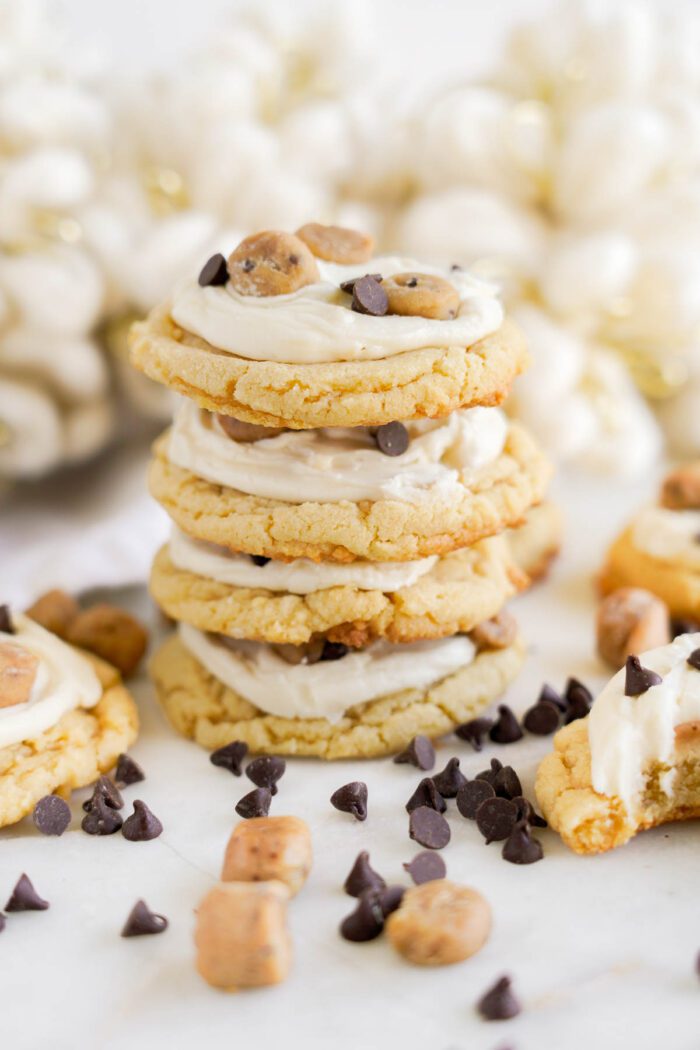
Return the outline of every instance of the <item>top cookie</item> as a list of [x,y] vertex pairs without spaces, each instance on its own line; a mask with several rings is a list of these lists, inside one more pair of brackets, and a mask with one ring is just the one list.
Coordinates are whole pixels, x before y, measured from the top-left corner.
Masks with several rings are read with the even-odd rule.
[[371,239],[355,231],[309,224],[293,235],[269,230],[245,239],[228,258],[213,256],[196,279],[194,275],[176,289],[170,302],[133,327],[130,341],[133,364],[148,376],[197,401],[202,407],[259,425],[300,429],[334,426],[379,425],[393,420],[443,416],[460,407],[500,404],[528,360],[523,339],[516,327],[504,321],[502,307],[491,287],[460,270],[445,272],[394,256],[371,257]]

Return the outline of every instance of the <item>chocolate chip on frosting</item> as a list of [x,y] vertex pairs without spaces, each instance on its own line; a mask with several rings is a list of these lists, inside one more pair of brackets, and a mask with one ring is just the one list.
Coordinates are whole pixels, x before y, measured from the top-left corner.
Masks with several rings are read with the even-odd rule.
[[164,932],[168,926],[168,920],[162,915],[152,912],[143,900],[138,900],[129,914],[120,934],[125,938],[147,935],[152,935]]
[[485,1020],[490,1021],[506,1020],[511,1019],[519,1014],[522,1008],[512,991],[510,978],[503,976],[481,997],[477,1004],[477,1010]]
[[[355,284],[361,277],[354,277],[340,283],[340,289],[347,294],[352,295]],[[383,279],[381,274],[375,273],[377,274],[368,274],[364,276],[371,277],[374,281],[381,283]]]
[[421,806],[427,806],[441,813],[445,812],[447,807],[444,799],[439,792],[431,778],[423,778],[418,785],[406,804],[406,809],[409,813]]
[[395,764],[409,764],[426,771],[432,769],[435,763],[435,751],[431,740],[427,737],[423,735],[416,735],[402,752],[395,756],[393,760]]
[[246,774],[251,781],[259,787],[268,788],[273,796],[277,794],[277,783],[285,773],[287,763],[281,757],[272,755],[263,755],[250,762],[246,768]]
[[493,720],[485,717],[479,717],[471,720],[459,726],[455,729],[455,735],[461,739],[470,743],[475,751],[481,751],[483,746],[483,741],[493,724]]
[[409,837],[428,849],[442,849],[449,843],[451,836],[449,825],[443,816],[435,810],[427,806],[420,806],[410,813],[409,824]]
[[343,643],[336,642],[332,642],[326,639],[323,644],[319,658],[320,662],[330,662],[340,660],[349,653],[349,647]]
[[242,775],[242,763],[247,754],[249,749],[247,743],[240,741],[232,741],[232,742],[212,752],[209,757],[212,764],[216,766],[227,770],[236,776]]
[[235,811],[242,819],[250,819],[267,816],[269,813],[272,796],[270,789],[265,787],[258,787],[241,798],[235,807]]
[[231,284],[236,291],[245,296],[266,297],[292,293],[319,280],[319,271],[313,255],[305,243],[295,235],[279,231],[263,231],[245,238],[228,257],[228,268]]
[[490,739],[496,743],[505,744],[513,743],[521,739],[524,735],[516,717],[511,709],[508,705],[500,704],[498,708],[499,717],[494,723],[489,732]]
[[448,799],[455,798],[459,790],[466,782],[466,778],[461,772],[459,758],[453,757],[448,762],[444,769],[432,777],[433,782],[438,791],[443,798]]
[[344,883],[344,889],[347,894],[354,897],[358,897],[367,890],[381,891],[386,887],[386,883],[382,876],[371,867],[369,852],[361,851],[358,855]]
[[624,694],[629,697],[637,697],[643,694],[653,687],[659,685],[662,681],[662,677],[655,672],[642,666],[638,656],[628,656],[625,666],[625,683]]
[[405,453],[409,445],[409,437],[407,429],[401,422],[395,421],[377,427],[374,435],[377,447],[384,455],[395,457]]
[[0,607],[0,633],[14,634],[15,632],[12,621],[10,609],[9,605],[3,603]]
[[319,223],[308,223],[298,229],[295,234],[307,245],[315,257],[329,262],[345,265],[359,264],[368,261],[373,254],[374,244],[372,236],[352,229],[331,225],[323,225]]
[[687,659],[687,664],[696,670],[700,670],[700,648],[693,650]]
[[143,801],[137,799],[134,803],[134,811],[125,821],[122,828],[122,834],[127,840],[135,842],[155,840],[162,832],[163,826],[159,819],[154,815]]
[[221,253],[216,253],[210,257],[201,270],[198,278],[198,282],[201,287],[225,285],[228,280],[228,272],[226,260]]
[[331,796],[330,800],[332,805],[340,811],[349,813],[359,821],[364,821],[367,816],[367,808],[368,794],[367,785],[363,782],[351,782],[337,789]]
[[4,908],[4,912],[11,913],[29,911],[43,911],[49,908],[49,902],[40,897],[27,875],[23,873],[17,882]]
[[266,427],[261,425],[249,423],[223,414],[216,414],[216,419],[219,426],[228,438],[239,443],[252,443],[263,440],[273,438],[285,432],[285,428],[279,427]]
[[63,834],[70,824],[71,818],[70,808],[65,800],[58,795],[50,794],[42,798],[36,805],[32,814],[32,818],[35,825],[42,834],[50,836],[59,836]]
[[263,567],[270,562],[271,559],[268,557],[257,555],[251,555],[250,558],[253,564],[257,567]]
[[386,314],[388,309],[388,299],[382,283],[370,274],[355,280],[352,291],[352,311],[373,316],[382,316]]
[[460,305],[460,297],[456,288],[446,279],[436,275],[408,272],[395,274],[385,279],[384,284],[388,301],[388,313],[397,315],[422,317],[430,319],[443,320],[456,318]]

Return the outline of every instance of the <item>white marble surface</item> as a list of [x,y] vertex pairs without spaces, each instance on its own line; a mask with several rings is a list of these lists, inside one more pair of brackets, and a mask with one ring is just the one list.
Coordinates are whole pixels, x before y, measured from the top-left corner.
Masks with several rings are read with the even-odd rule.
[[[339,921],[353,906],[340,887],[359,849],[368,848],[375,867],[391,882],[402,881],[401,863],[417,851],[408,838],[404,805],[421,773],[386,761],[330,765],[291,760],[272,812],[302,814],[311,824],[317,857],[311,879],[290,909],[296,957],[292,978],[281,987],[236,995],[214,992],[193,971],[193,907],[216,878],[237,800],[251,785],[209,765],[206,753],[176,736],[166,723],[145,681],[136,687],[144,726],[133,752],[149,778],[124,794],[145,799],[166,826],[160,840],[133,844],[120,837],[90,838],[79,830],[80,810],[76,796],[73,827],[60,839],[43,839],[29,821],[0,835],[0,897],[7,896],[20,872],[26,871],[51,903],[50,911],[11,916],[0,940],[2,984],[0,1027],[3,1045],[18,1050],[71,1050],[248,1046],[319,1050],[423,1050],[529,1050],[612,1048],[619,1050],[697,1050],[700,990],[693,963],[700,944],[697,898],[700,857],[697,825],[673,826],[646,834],[610,855],[582,860],[567,851],[552,832],[544,832],[545,861],[525,869],[504,863],[496,844],[486,848],[474,826],[450,809],[453,840],[443,853],[450,877],[478,887],[493,904],[494,933],[481,954],[463,964],[431,972],[404,964],[383,938],[366,945],[347,944],[336,934]],[[573,479],[558,484],[558,496],[569,508],[567,551],[546,584],[516,603],[531,649],[526,671],[507,699],[520,712],[533,700],[543,679],[559,687],[570,672],[597,686],[604,672],[592,655],[592,593],[590,577],[605,541],[645,491]],[[456,753],[471,776],[495,754],[518,768],[529,792],[537,762],[551,742],[535,738],[477,755],[451,737],[440,746],[439,763]],[[513,1022],[486,1024],[476,1016],[473,1004],[490,983],[504,972],[512,975],[525,1009]],[[158,937],[122,941],[118,932],[133,902],[140,896],[171,919],[169,931]],[[360,825],[329,807],[331,790],[350,779],[365,779],[369,787],[369,819]],[[131,594],[136,607],[145,608],[143,595]]]

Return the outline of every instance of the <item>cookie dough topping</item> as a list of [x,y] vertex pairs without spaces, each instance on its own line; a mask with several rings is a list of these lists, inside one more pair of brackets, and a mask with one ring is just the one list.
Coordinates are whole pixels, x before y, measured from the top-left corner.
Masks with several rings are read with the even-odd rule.
[[679,566],[688,571],[700,571],[700,510],[688,509],[669,509],[665,507],[647,507],[640,512],[634,522],[632,529],[633,544],[636,549],[658,560]]
[[369,235],[352,229],[316,223],[309,223],[297,229],[296,234],[307,246],[315,257],[329,262],[343,264],[362,264],[371,258],[374,246],[373,238]]
[[383,289],[387,297],[389,314],[418,317],[439,320],[451,320],[457,316],[460,306],[460,296],[452,281],[435,274],[411,272],[393,274],[383,282]]
[[246,237],[228,257],[228,273],[231,287],[242,296],[259,297],[272,297],[288,295],[319,281],[319,272],[313,256],[306,244],[298,236],[278,231],[265,231]]

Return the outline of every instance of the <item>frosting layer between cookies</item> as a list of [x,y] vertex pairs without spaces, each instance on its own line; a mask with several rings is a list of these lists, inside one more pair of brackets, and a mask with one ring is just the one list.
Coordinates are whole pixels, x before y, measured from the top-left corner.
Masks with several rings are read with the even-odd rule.
[[[194,278],[182,282],[174,292],[170,313],[176,323],[218,349],[252,360],[292,363],[310,363],[384,359],[411,350],[430,348],[467,347],[500,328],[504,314],[494,287],[462,271],[447,271],[421,264],[409,258],[381,256],[359,265],[342,266],[317,260],[321,280],[292,294],[262,297],[240,295],[231,285],[201,288]],[[407,271],[434,274],[448,279],[458,291],[461,302],[457,317],[447,320],[391,315],[376,317],[352,311],[350,297],[340,290],[339,284],[368,273],[385,276]]]
[[0,708],[0,747],[6,747],[35,737],[54,726],[67,712],[77,707],[92,708],[102,697],[102,687],[92,666],[81,654],[27,617],[14,612],[12,617],[15,634],[0,632],[0,643],[22,647],[35,656],[39,662],[31,694],[27,702]]
[[688,571],[700,571],[700,510],[675,510],[655,506],[646,508],[640,512],[633,524],[633,543],[636,548],[646,554],[659,560],[675,564]]
[[460,635],[441,640],[399,644],[378,641],[366,648],[349,652],[342,660],[290,665],[267,644],[243,640],[227,645],[187,624],[181,623],[178,631],[182,643],[213,676],[257,707],[270,714],[290,718],[323,718],[336,722],[350,707],[409,688],[426,688],[472,662],[476,654],[476,647],[469,637]]
[[379,451],[369,429],[362,427],[285,431],[277,436],[253,442],[234,441],[225,434],[215,417],[199,409],[193,401],[183,400],[178,407],[168,443],[168,457],[173,464],[211,482],[252,495],[291,503],[352,501],[389,499],[415,503],[434,496],[445,497],[459,489],[466,474],[486,466],[502,453],[507,435],[507,421],[500,409],[480,407],[460,410],[438,420],[423,419],[405,423],[411,440],[408,449],[400,456],[388,456]]

